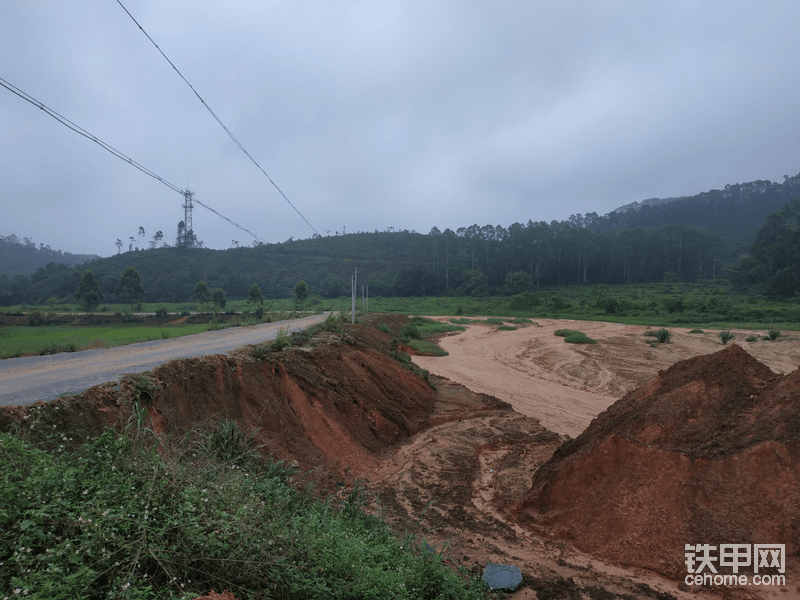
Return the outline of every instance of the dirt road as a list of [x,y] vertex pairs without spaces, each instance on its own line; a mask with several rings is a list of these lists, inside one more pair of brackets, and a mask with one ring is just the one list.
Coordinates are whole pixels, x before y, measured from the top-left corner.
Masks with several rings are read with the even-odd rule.
[[[549,430],[575,437],[583,431],[595,416],[628,392],[650,381],[658,372],[681,360],[722,349],[716,330],[690,334],[688,328],[671,328],[672,342],[652,347],[647,343],[655,338],[643,336],[648,327],[596,322],[538,319],[537,324],[512,331],[499,331],[496,327],[483,324],[470,325],[465,332],[443,338],[439,344],[450,353],[445,357],[414,357],[414,362],[424,369],[462,384],[476,392],[489,394],[508,402],[520,413],[537,418]],[[740,344],[746,351],[778,373],[789,373],[800,366],[800,336],[788,331],[776,341],[763,341],[764,331],[731,330],[736,336],[734,342]],[[554,335],[555,329],[579,329],[600,344],[566,344],[563,338]],[[749,335],[756,335],[760,341],[745,342]]]
[[179,358],[187,358],[227,352],[248,344],[256,344],[275,339],[281,329],[293,332],[322,321],[328,313],[293,320],[253,326],[231,328],[172,339],[152,341],[113,348],[35,357],[24,357],[0,361],[0,405],[27,404],[40,400],[48,401],[67,393],[78,393],[94,385],[117,380],[124,374],[148,371],[160,364]]

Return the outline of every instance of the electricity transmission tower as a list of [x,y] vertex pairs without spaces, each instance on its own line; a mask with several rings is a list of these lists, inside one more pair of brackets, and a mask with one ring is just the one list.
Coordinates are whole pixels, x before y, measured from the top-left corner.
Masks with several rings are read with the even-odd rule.
[[183,206],[185,212],[184,221],[183,234],[180,240],[180,247],[185,248],[192,248],[195,244],[195,237],[193,231],[192,220],[193,198],[194,192],[187,189],[183,192],[185,199]]

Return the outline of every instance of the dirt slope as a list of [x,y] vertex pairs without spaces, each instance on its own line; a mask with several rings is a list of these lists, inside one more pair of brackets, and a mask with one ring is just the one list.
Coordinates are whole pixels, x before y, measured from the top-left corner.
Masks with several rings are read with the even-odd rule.
[[[234,355],[217,355],[172,361],[148,373],[158,388],[152,397],[141,395],[155,431],[180,433],[194,427],[210,428],[223,419],[235,420],[246,434],[258,429],[257,439],[266,454],[297,461],[302,471],[314,470],[319,476],[351,480],[375,468],[377,452],[422,429],[433,409],[435,392],[422,380],[375,347],[388,347],[390,338],[376,329],[356,326],[350,330],[354,345],[343,342],[340,336],[328,335],[313,352],[297,349],[267,354],[264,359],[254,358],[249,346]],[[49,403],[33,403],[32,409],[45,408],[51,423],[60,430],[67,429],[92,435],[109,425],[123,426],[129,419],[137,392],[134,378],[125,378],[121,383],[96,386],[79,395],[63,397]],[[21,422],[30,407],[0,407],[0,429],[5,429],[10,422]]]
[[682,560],[686,543],[782,543],[796,567],[800,524],[800,370],[780,377],[736,345],[715,353],[683,361],[660,373],[651,383],[625,396],[603,413],[578,438],[565,443],[535,475],[530,493],[519,508],[520,518],[549,537],[569,540],[575,547],[618,563],[648,568],[679,579],[687,572]]

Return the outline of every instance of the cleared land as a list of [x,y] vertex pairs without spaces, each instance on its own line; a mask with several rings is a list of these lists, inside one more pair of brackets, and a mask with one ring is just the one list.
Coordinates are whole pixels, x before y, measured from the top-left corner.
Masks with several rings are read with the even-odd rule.
[[[501,330],[485,324],[466,325],[466,332],[444,336],[438,343],[450,355],[442,357],[414,357],[414,362],[424,369],[462,384],[475,392],[489,394],[509,403],[520,413],[539,419],[544,426],[552,431],[574,437],[581,433],[596,416],[623,395],[650,381],[657,373],[678,361],[723,349],[716,330],[707,329],[704,333],[689,333],[690,328],[670,328],[672,335],[671,343],[650,345],[654,338],[644,335],[648,327],[613,323],[544,319],[537,319],[535,324],[515,330]],[[775,341],[763,341],[764,331],[731,329],[737,343],[753,356],[777,373],[788,373],[800,366],[800,336],[793,332],[786,332]],[[564,338],[553,335],[557,329],[578,329],[600,344],[566,344]],[[745,342],[748,336],[759,337],[759,342]],[[432,317],[446,322],[445,317]]]

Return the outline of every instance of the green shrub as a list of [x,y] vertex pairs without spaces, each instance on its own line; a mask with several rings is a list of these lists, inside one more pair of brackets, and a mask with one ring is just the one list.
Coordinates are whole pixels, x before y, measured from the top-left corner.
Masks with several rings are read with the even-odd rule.
[[421,334],[418,327],[412,323],[408,323],[402,327],[399,333],[400,339],[405,343],[412,339],[421,339]]
[[562,311],[571,308],[571,305],[569,301],[555,294],[549,298],[549,303],[555,311]]
[[661,328],[655,332],[655,336],[659,343],[669,343],[671,339],[671,332],[665,328]]
[[723,345],[727,345],[728,342],[735,339],[735,335],[728,331],[722,331],[717,334],[720,340]]
[[755,342],[759,340],[760,339],[756,336],[751,335],[746,338],[745,341],[750,342]]
[[200,449],[209,457],[229,467],[234,464],[244,466],[258,459],[257,451],[261,446],[256,446],[255,437],[259,429],[257,428],[247,436],[240,430],[236,422],[225,419],[218,426],[216,430],[209,434],[200,434],[200,439],[197,443]]
[[771,330],[768,332],[768,336],[771,341],[775,341],[779,336],[780,338],[781,332],[778,330]]
[[280,328],[277,334],[275,341],[269,345],[271,351],[279,352],[285,348],[292,345],[292,341],[289,336],[287,330]]
[[[318,327],[323,331],[326,331],[336,333],[341,333],[343,330],[343,319],[340,314],[331,312]],[[314,328],[310,328],[305,331],[310,331],[314,333]]]
[[45,317],[39,310],[35,310],[28,314],[27,321],[27,325],[33,327],[43,325]]
[[509,300],[509,310],[514,311],[524,311],[533,309],[537,307],[542,303],[538,296],[530,292],[522,292],[522,293],[511,296]]
[[554,331],[554,335],[564,337],[566,343],[581,344],[594,344],[598,341],[588,337],[585,333],[579,331],[566,329],[562,329]]
[[692,334],[705,333],[702,329],[693,329],[688,332],[688,333]]
[[133,392],[136,397],[136,400],[140,405],[149,403],[155,400],[156,392],[162,388],[148,373],[132,374],[124,374],[120,379],[120,384],[129,385],[133,388]]
[[515,326],[503,325],[502,325],[498,327],[497,328],[498,331],[507,331],[516,330],[519,328]]
[[379,323],[377,327],[381,331],[389,335],[391,335],[391,330],[387,324],[385,323]]

